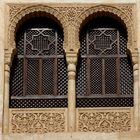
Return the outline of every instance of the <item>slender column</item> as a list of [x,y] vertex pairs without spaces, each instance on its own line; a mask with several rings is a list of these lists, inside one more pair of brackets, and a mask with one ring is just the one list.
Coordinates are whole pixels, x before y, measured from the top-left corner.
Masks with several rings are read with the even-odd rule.
[[70,132],[74,132],[76,129],[76,93],[75,89],[77,88],[75,88],[76,82],[75,78],[76,76],[76,67],[77,57],[77,53],[73,54],[72,53],[70,54],[66,54],[67,61],[68,65],[68,131]]
[[14,46],[10,48],[12,49],[7,50],[6,48],[5,53],[5,57],[4,72],[4,94],[3,98],[4,96],[3,100],[4,104],[2,105],[4,105],[3,110],[3,132],[4,134],[8,134],[9,132],[9,119],[10,121],[9,114],[9,98],[10,92],[9,94],[9,89],[10,81],[9,83],[10,79],[10,67],[12,63],[13,58],[17,51],[15,47],[16,46],[15,43],[15,42],[10,46]]
[[7,63],[5,65],[5,73],[4,71],[5,75],[5,82],[4,89],[5,87],[4,94],[4,113],[3,118],[4,116],[3,121],[3,133],[7,134],[9,131],[9,85],[10,71],[10,65],[11,64]]
[[139,78],[138,65],[138,53],[136,52],[134,53],[132,53],[133,68],[134,83],[133,87],[134,89],[134,118],[131,120],[134,120],[133,124],[135,125],[133,127],[134,131],[137,131],[139,126],[139,93],[138,92],[139,84],[138,80],[139,82]]

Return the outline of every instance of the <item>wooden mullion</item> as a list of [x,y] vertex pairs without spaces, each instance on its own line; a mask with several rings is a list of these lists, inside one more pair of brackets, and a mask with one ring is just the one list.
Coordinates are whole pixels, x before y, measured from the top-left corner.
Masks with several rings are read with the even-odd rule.
[[89,38],[88,33],[87,31],[86,38],[86,45],[87,51],[87,55],[86,60],[87,58],[86,62],[87,60],[86,64],[87,62],[87,69],[86,67],[87,73],[86,72],[87,77],[87,91],[86,95],[90,96],[88,95],[92,94],[90,92],[90,58],[88,57],[89,53]]
[[120,95],[120,59],[119,56],[116,60],[116,71],[117,85],[117,95]]
[[90,32],[87,32],[86,35],[86,45],[87,55],[89,55],[89,37],[88,33]]
[[[40,96],[36,95],[28,96],[30,95],[24,97],[20,96],[11,96],[11,99],[33,99],[37,98],[38,99],[54,99],[54,96],[50,95],[42,95]],[[64,95],[62,96],[56,96],[55,99],[67,99],[67,98],[66,94],[64,97]]]
[[42,95],[42,61],[44,60],[40,59],[38,60],[39,62],[39,95]]
[[57,44],[58,36],[56,30],[55,32],[55,54],[57,57],[57,52],[58,42]]
[[91,58],[87,57],[87,94],[85,95],[90,95],[91,94],[90,91],[90,83],[91,85],[90,80],[90,59]]
[[107,94],[103,95],[99,94],[95,94],[93,95],[87,96],[77,95],[78,98],[132,98],[134,96],[130,95],[123,95],[119,96],[114,94]]
[[117,30],[117,49],[118,47],[117,52],[118,50],[117,54],[118,52],[118,57],[116,61],[116,68],[117,66],[116,70],[117,68],[116,74],[117,78],[116,76],[117,80],[117,95],[120,95],[120,59],[119,55],[120,51],[119,53],[120,48],[119,43],[119,33]]
[[55,32],[55,52],[54,65],[54,69],[53,78],[54,82],[53,80],[54,86],[54,95],[57,96],[57,60],[58,62],[57,58],[58,60],[57,55],[57,48],[58,46],[57,41],[58,35],[57,37],[57,32]]
[[23,96],[26,96],[27,88],[27,70],[28,60],[26,58],[26,31],[24,34],[24,53],[23,62],[24,60],[23,65]]
[[102,95],[105,95],[105,59],[102,59]]
[[28,61],[24,56],[23,62],[24,60],[23,64],[24,62],[23,67],[24,67],[23,70],[24,68],[23,77],[23,96],[26,96],[27,88],[27,69]]
[[[119,58],[127,57],[127,55],[120,55],[116,54],[118,55],[88,55],[89,58],[114,58],[121,57]],[[88,56],[86,55],[81,55],[82,58],[86,58]]]
[[[26,55],[26,58],[32,58],[30,59],[35,58],[39,58],[37,59],[42,58],[42,59],[47,58],[52,58],[56,57],[56,55],[51,55],[47,56],[49,55],[45,56],[43,56],[37,55],[39,56],[30,55]],[[62,55],[57,55],[57,59],[58,58],[64,58],[64,56]],[[23,58],[25,56],[23,55],[18,55],[18,58]]]
[[57,58],[58,57],[54,58],[54,69],[53,78],[54,82],[53,80],[54,86],[54,95],[57,96]]

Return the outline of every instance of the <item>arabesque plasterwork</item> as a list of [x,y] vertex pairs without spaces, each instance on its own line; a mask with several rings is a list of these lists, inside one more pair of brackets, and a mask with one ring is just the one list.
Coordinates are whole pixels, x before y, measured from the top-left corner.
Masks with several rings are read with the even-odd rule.
[[135,51],[134,40],[135,42],[134,31],[134,14],[133,10],[135,6],[131,4],[127,5],[108,5],[82,4],[75,4],[77,5],[69,4],[62,4],[40,5],[28,5],[24,4],[19,5],[13,4],[9,4],[8,7],[9,7],[9,11],[8,40],[8,44],[6,48],[6,50],[10,53],[12,53],[12,50],[15,49],[15,37],[16,27],[20,20],[27,15],[34,12],[40,11],[48,13],[55,16],[61,24],[64,32],[64,47],[66,51],[66,52],[71,50],[69,49],[73,49],[73,51],[77,52],[80,46],[79,39],[80,26],[89,15],[93,14],[93,15],[100,11],[105,12],[109,12],[118,16],[123,21],[126,26],[128,34],[128,47],[131,51]]
[[[69,98],[73,100],[69,100],[69,109],[68,114],[71,115],[71,119],[68,120],[68,122],[72,124],[72,130],[68,130],[70,132],[75,131],[75,119],[74,121],[75,113],[75,102],[73,99],[75,99],[75,79],[76,71],[77,53],[80,47],[79,34],[81,26],[88,18],[91,15],[97,14],[99,12],[108,12],[113,14],[119,17],[122,21],[126,27],[128,36],[128,48],[132,54],[134,65],[136,66],[138,62],[137,60],[138,56],[137,50],[135,47],[135,39],[134,4],[126,4],[121,5],[117,4],[113,5],[106,5],[84,4],[75,4],[77,5],[69,4],[40,4],[36,5],[30,4],[7,4],[7,8],[9,11],[9,16],[7,32],[7,44],[5,48],[5,79],[9,79],[10,73],[10,64],[13,60],[11,59],[16,52],[15,36],[17,28],[17,25],[21,24],[24,17],[24,21],[27,15],[31,13],[42,11],[52,15],[59,21],[63,29],[64,35],[64,48],[66,52],[67,61],[69,70]],[[4,114],[5,122],[4,121],[5,126],[4,130],[6,134],[10,130],[11,133],[35,133],[58,132],[63,132],[67,131],[67,119],[66,111],[62,110],[56,110],[52,109],[48,110],[43,109],[35,110],[25,109],[21,110],[17,109],[10,109],[8,108],[9,104],[9,82],[5,83],[5,89],[8,89],[5,92],[5,107],[4,112],[9,112],[6,114]],[[127,110],[123,109],[118,111],[117,109],[107,111],[103,110],[102,111],[96,110],[86,110],[77,109],[78,111],[77,115],[78,117],[76,121],[78,122],[77,131],[83,131],[106,132],[112,132],[129,131],[131,128],[132,114],[128,108]],[[6,121],[10,118],[10,122]],[[98,119],[100,116],[100,122]],[[6,111],[10,110],[10,112]]]
[[131,130],[131,126],[132,120],[131,113],[130,109],[119,110],[115,109],[108,110],[90,109],[78,109],[78,118],[77,130],[81,132],[115,132],[122,132],[129,131]]
[[53,110],[45,109],[11,109],[10,112],[10,133],[40,133],[57,132],[65,132],[66,130],[66,110],[64,109],[51,109]]

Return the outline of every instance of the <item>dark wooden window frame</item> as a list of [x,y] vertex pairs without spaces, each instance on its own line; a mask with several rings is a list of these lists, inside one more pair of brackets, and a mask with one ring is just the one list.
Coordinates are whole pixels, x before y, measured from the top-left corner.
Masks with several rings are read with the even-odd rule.
[[[30,28],[24,29],[24,34],[22,31],[21,33],[23,37],[17,42],[20,44],[17,49],[17,54],[13,60],[13,64],[11,68],[10,85],[10,108],[41,108],[48,107],[52,108],[53,107],[58,108],[63,107],[67,107],[67,71],[65,58],[64,51],[62,45],[63,40],[62,37],[57,29],[49,28],[44,28],[40,27],[36,28]],[[19,80],[20,84],[15,80]]]
[[[81,95],[80,90],[77,86],[77,107],[106,107],[133,106],[133,91],[132,87],[133,87],[133,77],[132,79],[133,73],[131,68],[130,72],[131,70],[131,76],[130,80],[129,80],[131,84],[126,90],[130,88],[131,89],[132,89],[131,91],[128,90],[128,94],[124,94],[122,93],[121,84],[122,73],[120,68],[122,67],[122,62],[120,62],[124,59],[126,60],[128,56],[127,54],[127,42],[123,42],[126,44],[125,46],[125,51],[120,50],[120,47],[124,47],[120,45],[120,36],[119,32],[120,31],[115,28],[96,28],[92,29],[89,29],[86,33],[84,45],[85,47],[80,49],[80,54],[79,59],[84,60],[83,66],[86,72],[84,72],[86,76],[85,75],[86,84],[85,89],[86,89]],[[115,62],[111,62],[116,63],[114,67],[112,69],[114,69],[115,77],[114,79],[113,74],[111,75],[115,82],[113,84],[109,82],[110,78],[107,79],[107,67],[107,60],[113,60],[114,58]],[[102,77],[101,78],[100,82],[101,84],[100,88],[97,87],[99,83],[97,79],[100,79],[100,77],[95,76],[95,73],[93,71],[94,70],[91,71],[93,64],[99,66],[95,63],[98,62],[95,60],[101,60],[101,65],[99,68],[97,74]],[[117,34],[112,37],[111,35],[106,34],[106,32],[112,32],[110,31],[115,31],[116,33]],[[110,46],[115,45],[116,50],[111,52],[112,47]],[[113,86],[116,88],[114,94],[111,93],[111,89],[113,93]],[[92,32],[101,32],[99,36]],[[97,88],[102,90],[98,93],[96,92]],[[77,78],[81,76],[77,72]],[[122,100],[123,100],[127,103],[122,104]],[[93,84],[97,86],[93,88],[90,88],[94,85]],[[108,62],[110,66],[112,65],[113,67],[112,63]],[[110,89],[106,89],[110,87],[108,85],[112,86]],[[111,68],[108,67],[109,70],[111,71]],[[91,76],[93,76],[93,79],[91,80]],[[92,35],[89,35],[91,31]],[[77,79],[77,82],[81,81]],[[115,38],[114,40],[110,38]],[[108,44],[106,43],[110,43],[110,45]],[[94,73],[94,75],[90,75]],[[116,81],[116,85],[114,84]],[[106,87],[106,83],[108,84]],[[93,82],[94,79],[95,82]]]

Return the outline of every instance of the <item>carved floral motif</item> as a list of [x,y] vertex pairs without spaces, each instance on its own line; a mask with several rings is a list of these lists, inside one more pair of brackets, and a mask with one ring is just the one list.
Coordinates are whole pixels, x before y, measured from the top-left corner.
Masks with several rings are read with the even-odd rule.
[[[9,16],[7,42],[9,43],[5,49],[5,53],[6,65],[12,60],[11,54],[15,51],[15,35],[16,27],[19,21],[28,14],[33,13],[38,11],[42,11],[48,13],[52,15],[58,19],[62,25],[64,33],[64,45],[66,52],[73,50],[73,52],[77,52],[80,46],[79,40],[79,36],[80,26],[85,19],[90,15],[102,11],[109,12],[116,15],[122,19],[127,28],[128,34],[128,47],[131,52],[134,48],[133,42],[134,30],[134,20],[133,5],[95,5],[91,4],[87,5],[86,4],[82,6],[77,4],[75,5],[66,4],[57,6],[52,4],[51,6],[45,5],[29,5],[25,4],[21,5],[11,4],[9,7]],[[64,111],[53,111],[53,109],[50,111],[42,111],[44,110],[36,111],[28,111],[26,108],[26,111],[12,110],[10,116],[10,132],[15,133],[35,133],[58,132],[63,132],[67,129],[65,128],[66,124],[65,118],[66,118]],[[89,111],[91,112],[80,111],[78,117],[78,131],[83,131],[106,132],[127,131],[131,129],[131,118],[130,111],[110,111],[106,112],[102,111]]]
[[19,111],[15,110],[17,111],[11,111],[10,122],[10,132],[13,133],[39,133],[56,132],[64,132],[65,130],[65,112],[59,111],[55,111],[54,113],[54,110],[50,111],[46,111],[42,110],[38,111],[28,111],[30,110]]
[[121,9],[127,16],[128,14],[129,20],[133,20],[133,5],[120,5],[115,8],[117,8]]
[[85,7],[76,6],[72,7],[74,6],[70,7],[67,6],[63,7],[57,7],[56,9],[63,15],[63,19],[65,24],[65,26],[71,24],[69,25],[76,24],[76,22],[80,14],[87,9],[89,8],[85,6]]
[[80,46],[79,41],[79,31],[81,23],[85,20],[86,17],[99,11],[103,11],[112,13],[116,15],[122,19],[126,25],[127,26],[128,34],[128,48],[133,48],[133,39],[132,34],[134,34],[133,23],[133,7],[135,7],[131,4],[127,5],[103,5],[87,4],[82,5],[78,4],[74,5],[70,4],[50,5],[30,5],[22,4],[20,5],[13,4],[9,5],[9,11],[10,19],[8,31],[8,51],[11,47],[13,50],[15,46],[14,43],[14,36],[16,28],[17,23],[26,15],[30,13],[32,13],[36,11],[43,11],[49,13],[53,15],[59,20],[62,25],[64,32],[64,47],[67,51],[73,47],[76,52]]
[[20,11],[26,7],[28,6],[15,5],[10,5],[9,8],[10,6],[9,13],[10,17],[9,15],[10,19],[11,20],[12,20],[14,16],[18,14]]
[[107,111],[109,112],[101,111],[85,111],[81,111],[79,112],[78,123],[78,131],[86,132],[90,131],[97,132],[118,132],[129,131],[131,128],[131,116],[129,111],[123,111],[119,112],[115,111]]

